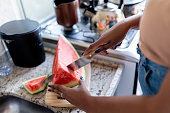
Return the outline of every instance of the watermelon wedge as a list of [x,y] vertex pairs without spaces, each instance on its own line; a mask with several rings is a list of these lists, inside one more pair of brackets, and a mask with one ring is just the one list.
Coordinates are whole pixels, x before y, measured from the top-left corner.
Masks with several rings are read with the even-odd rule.
[[82,75],[85,79],[85,72],[84,68],[78,69],[80,70],[73,71],[67,67],[67,65],[76,60],[80,57],[79,56],[77,52],[73,46],[71,44],[64,36],[60,35],[57,45],[56,52],[54,58],[52,72],[53,73],[55,74],[53,78],[53,83],[56,84],[64,85],[68,87],[73,87],[77,85],[79,80]]
[[48,75],[43,75],[45,76],[40,76],[40,77],[29,80],[25,82],[23,82],[23,86],[26,90],[27,91],[31,94],[34,94],[42,91],[46,88],[47,84],[41,84],[42,81],[48,77]]

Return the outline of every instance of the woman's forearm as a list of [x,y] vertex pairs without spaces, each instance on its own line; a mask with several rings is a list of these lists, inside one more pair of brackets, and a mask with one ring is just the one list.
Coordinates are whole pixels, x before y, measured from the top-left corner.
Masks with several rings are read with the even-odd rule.
[[142,14],[139,14],[126,18],[115,25],[115,26],[108,30],[108,31],[112,31],[114,29],[118,26],[122,26],[121,29],[125,29],[123,30],[127,31],[131,28],[139,29],[140,20],[142,16]]
[[129,25],[129,28],[132,28],[139,29],[140,20],[142,16],[142,12],[141,14],[135,15],[125,19]]
[[86,108],[89,108],[84,110],[88,113],[152,113],[149,107],[152,107],[148,104],[152,103],[154,96],[124,96],[124,97],[122,96],[118,97],[91,97],[91,100],[88,102],[92,102],[87,105],[90,105]]
[[135,29],[139,27],[140,19],[142,15],[143,14],[137,14],[139,15],[135,15],[125,19],[121,21],[105,32],[103,33],[101,37],[103,37],[105,39],[109,37],[113,37],[111,39],[115,41],[116,42],[112,44],[114,45],[115,43],[115,45],[120,43],[124,38],[126,35],[126,34],[130,28],[135,28]]
[[102,34],[101,36],[97,41],[90,45],[84,53],[84,55],[86,55],[90,53],[91,52],[96,49],[100,49],[104,51],[110,48],[115,49],[122,41],[125,37],[127,33],[130,28],[135,28],[139,26],[141,16],[143,15],[140,14],[138,15],[132,16],[121,21],[116,24],[111,28]]
[[158,94],[149,96],[121,96],[103,97],[98,97],[90,96],[87,101],[88,103],[84,110],[88,112],[89,113],[169,113],[170,111],[170,107],[169,109],[170,103],[170,98],[169,100],[170,95],[170,91],[169,93],[170,87],[170,71],[168,71],[168,73],[166,75],[159,91]]

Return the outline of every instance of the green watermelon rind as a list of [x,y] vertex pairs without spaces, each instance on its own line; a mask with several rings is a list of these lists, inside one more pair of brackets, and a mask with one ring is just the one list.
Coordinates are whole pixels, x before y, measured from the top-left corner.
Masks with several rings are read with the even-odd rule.
[[48,77],[48,75],[44,75],[44,76],[42,76],[35,78],[29,80],[22,83],[22,84],[24,88],[28,93],[33,95],[34,94],[38,93],[42,91],[46,88],[47,84],[46,82],[46,85],[45,83],[43,87],[36,91],[32,92],[25,87],[25,83],[26,83],[33,80],[40,78],[45,77],[45,76]]
[[[62,35],[59,36],[61,37],[72,47],[76,54],[77,54],[78,58],[80,57],[76,50],[70,42]],[[64,85],[68,87],[73,87],[78,85],[78,81],[73,81]],[[86,74],[85,76],[85,69],[86,68],[82,67],[82,71],[83,75],[82,76],[85,81]]]
[[78,81],[72,81],[64,85],[65,86],[70,88],[74,87],[78,85]]

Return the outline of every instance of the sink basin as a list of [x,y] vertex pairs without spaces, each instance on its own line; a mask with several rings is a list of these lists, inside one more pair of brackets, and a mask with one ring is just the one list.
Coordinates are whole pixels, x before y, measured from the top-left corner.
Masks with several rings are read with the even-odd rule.
[[3,96],[1,97],[0,98],[0,112],[3,113],[54,113],[53,111],[49,109],[39,105],[33,103],[22,99],[14,96]]

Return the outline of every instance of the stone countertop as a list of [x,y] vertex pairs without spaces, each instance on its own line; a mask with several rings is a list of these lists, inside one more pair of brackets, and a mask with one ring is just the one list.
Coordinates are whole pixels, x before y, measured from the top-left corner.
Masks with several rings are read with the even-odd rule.
[[[46,60],[40,65],[36,67],[32,68],[23,68],[15,66],[13,71],[10,75],[6,76],[0,76],[0,96],[7,95],[11,95],[19,97],[37,104],[48,108],[52,110],[57,113],[70,113],[84,112],[76,108],[64,108],[52,107],[45,104],[45,96],[46,90],[43,91],[37,94],[32,95],[30,94],[23,88],[22,83],[33,78],[41,76],[46,74],[50,74],[52,70],[52,65],[55,51],[54,49],[46,48]],[[90,91],[91,95],[98,95],[98,97],[101,93],[102,89],[104,89],[108,81],[106,80],[110,80],[110,77],[114,77],[113,76],[118,65],[119,64],[109,62],[108,64],[104,61],[95,59],[91,64],[92,69],[91,70],[92,73],[91,78],[91,84]]]

